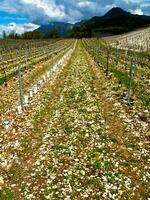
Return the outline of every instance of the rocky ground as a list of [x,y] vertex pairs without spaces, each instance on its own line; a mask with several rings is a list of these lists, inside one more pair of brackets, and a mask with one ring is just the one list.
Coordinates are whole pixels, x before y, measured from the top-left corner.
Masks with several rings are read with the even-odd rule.
[[1,150],[0,157],[1,161],[0,190],[0,199],[5,200],[29,200],[62,199],[66,200],[95,199],[134,200],[146,200],[150,199],[150,191],[149,187],[150,177],[150,164],[148,123],[141,121],[129,114],[116,98],[110,80],[107,79],[85,51],[80,41],[78,41],[75,51],[69,60],[60,68],[56,72],[52,77],[45,85],[22,116],[16,117],[16,121],[8,131],[1,129]]

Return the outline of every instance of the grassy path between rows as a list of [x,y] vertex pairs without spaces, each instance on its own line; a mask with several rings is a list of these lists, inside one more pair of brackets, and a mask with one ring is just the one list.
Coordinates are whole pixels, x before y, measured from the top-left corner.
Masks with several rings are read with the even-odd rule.
[[14,157],[14,161],[9,169],[3,173],[5,185],[2,189],[0,193],[2,200],[41,200],[50,199],[71,200],[89,199],[98,200],[108,199],[121,200],[141,200],[148,199],[149,191],[148,179],[146,175],[148,166],[146,161],[142,158],[134,157],[134,145],[128,149],[124,134],[128,134],[116,113],[111,102],[104,97],[107,88],[103,88],[103,82],[98,79],[102,78],[97,69],[91,63],[79,40],[75,51],[69,62],[57,76],[52,84],[46,86],[41,97],[40,105],[34,114],[30,116],[25,116],[25,121],[17,131],[28,133],[19,142],[13,152],[11,152]]

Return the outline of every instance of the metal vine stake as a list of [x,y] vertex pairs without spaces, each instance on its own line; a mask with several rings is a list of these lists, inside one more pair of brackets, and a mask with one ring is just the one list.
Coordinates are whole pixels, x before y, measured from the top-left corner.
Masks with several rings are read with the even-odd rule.
[[106,70],[106,76],[108,76],[109,66],[109,59],[110,53],[108,48],[107,51],[107,57]]
[[26,44],[25,55],[25,62],[27,68],[28,62],[28,48]]
[[118,43],[116,43],[116,65],[118,65],[118,57],[119,55],[118,52],[119,54],[118,49]]
[[[18,71],[19,85],[19,89],[20,99],[20,103],[22,111],[24,110],[23,103],[23,96],[22,83],[21,70],[21,65],[22,64],[18,63]],[[17,61],[20,62],[19,55],[19,50],[17,50]]]
[[7,77],[6,70],[4,66],[2,52],[1,54],[1,60],[3,64],[2,65],[2,69],[4,76],[4,86],[7,87]]
[[134,76],[137,76],[138,71],[137,66],[137,58],[134,50]]
[[132,85],[133,71],[133,58],[131,58],[131,62],[129,74],[129,79],[128,92],[128,99],[127,99],[129,106],[130,104],[131,97]]
[[52,46],[51,52],[52,50],[51,58],[52,62],[52,66],[54,66],[54,47]]

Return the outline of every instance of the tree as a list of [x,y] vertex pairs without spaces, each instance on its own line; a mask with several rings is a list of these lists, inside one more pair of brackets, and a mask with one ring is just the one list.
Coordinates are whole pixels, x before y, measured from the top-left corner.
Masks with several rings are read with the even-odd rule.
[[7,38],[6,37],[6,33],[4,29],[3,31],[3,39]]
[[58,29],[52,29],[48,30],[49,31],[45,34],[45,38],[50,39],[60,38],[59,37],[59,33]]
[[8,35],[8,38],[13,39],[19,39],[20,37],[21,36],[13,31]]
[[29,31],[24,33],[21,35],[22,40],[23,39],[42,39],[44,37],[43,33],[42,33],[38,31]]

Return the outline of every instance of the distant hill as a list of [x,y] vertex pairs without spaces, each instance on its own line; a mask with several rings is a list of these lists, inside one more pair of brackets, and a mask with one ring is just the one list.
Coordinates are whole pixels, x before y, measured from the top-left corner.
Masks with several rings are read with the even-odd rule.
[[139,28],[150,26],[150,16],[140,15],[135,15],[128,12],[118,7],[114,8],[113,8],[109,11],[103,16],[96,16],[82,24],[78,27],[74,27],[71,35],[74,37],[90,37],[99,33],[104,34],[112,34],[112,35],[125,33],[131,31],[135,30]]
[[124,16],[122,15],[127,16],[132,15],[132,14],[118,7],[114,8],[113,8],[109,11],[103,16],[103,17],[107,18],[105,17],[111,18],[113,17]]
[[67,32],[73,28],[73,25],[69,23],[61,22],[50,22],[52,23],[41,25],[38,29],[34,30],[37,31],[44,32],[44,33],[48,31],[49,30],[53,29],[57,29],[58,30],[61,37],[64,37],[62,36],[66,35]]
[[78,22],[74,24],[73,23],[73,27],[78,27],[85,23],[87,20],[82,20]]
[[75,37],[80,38],[85,37],[89,37],[103,35],[101,36],[109,35],[113,35],[125,33],[131,31],[133,31],[137,29],[145,27],[150,26],[150,16],[140,15],[135,15],[122,9],[118,7],[114,7],[116,8],[113,8],[109,11],[103,16],[96,16],[88,20],[83,20],[74,24],[62,22],[52,22],[48,24],[41,25],[37,30],[34,31],[38,32],[37,31],[46,33],[49,30],[57,29],[59,33],[60,37],[64,37],[67,35],[70,37]]
[[73,27],[78,27],[84,23],[86,21],[84,20],[81,21],[74,24],[62,22],[52,22],[48,24],[41,25],[38,29],[34,30],[37,32],[37,31],[44,32],[44,33],[48,31],[49,30],[56,29],[58,30],[61,37],[64,37],[68,32],[69,31],[73,29]]

